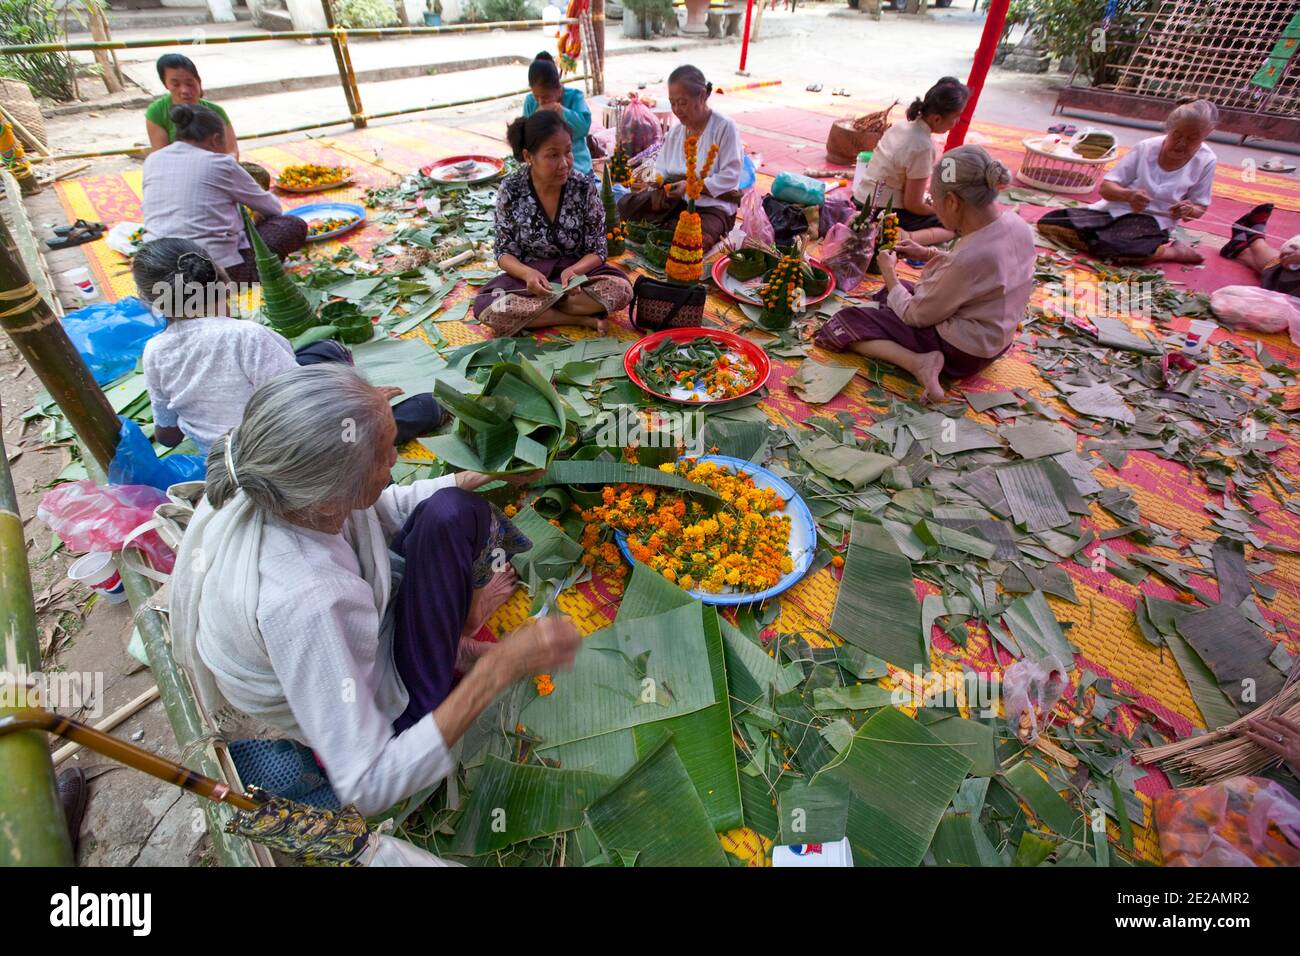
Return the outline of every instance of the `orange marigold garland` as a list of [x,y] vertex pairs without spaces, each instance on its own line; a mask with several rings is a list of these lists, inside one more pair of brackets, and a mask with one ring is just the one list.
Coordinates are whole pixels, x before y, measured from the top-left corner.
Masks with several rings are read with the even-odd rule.
[[701,194],[704,182],[719,152],[718,144],[711,145],[703,168],[697,173],[698,136],[691,136],[686,139],[684,146],[686,165],[686,191],[687,209],[680,214],[665,269],[666,276],[674,281],[685,282],[699,281],[703,273],[703,239],[700,217],[694,204]]
[[632,185],[632,173],[628,157],[621,142],[619,143],[606,164],[606,169],[613,183],[628,187]]
[[805,292],[803,288],[803,260],[798,253],[784,256],[770,272],[766,282],[759,290],[763,303],[763,309],[758,323],[767,329],[783,329],[789,327],[794,317],[805,310]]

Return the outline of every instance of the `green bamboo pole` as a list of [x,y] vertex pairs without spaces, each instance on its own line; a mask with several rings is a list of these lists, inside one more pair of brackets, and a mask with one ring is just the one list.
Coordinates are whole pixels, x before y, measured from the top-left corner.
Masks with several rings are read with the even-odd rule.
[[[365,37],[408,36],[473,33],[500,30],[528,30],[551,25],[542,20],[525,20],[426,27],[422,26],[348,29],[339,31],[351,38]],[[134,49],[190,45],[190,41],[172,37],[101,41],[82,41],[71,43],[13,44],[0,46],[0,55]],[[280,40],[333,39],[336,30],[320,31],[287,31],[205,36],[203,45],[231,44]],[[554,24],[570,24],[578,22],[576,18],[562,18]]]
[[331,0],[320,0],[327,26],[330,31],[330,41],[340,80],[354,128],[364,128],[365,120],[362,115],[363,109],[347,47],[347,33],[337,28],[334,18]]
[[0,328],[7,332],[21,354],[55,400],[95,460],[106,470],[114,454],[120,425],[115,412],[50,307],[32,284],[6,224],[0,218]]
[[[437,103],[396,110],[366,113],[363,117],[366,121],[433,111],[481,103],[528,93],[529,89],[525,88],[467,99]],[[28,156],[29,163],[67,161],[137,153],[146,148],[141,145],[100,151],[62,154],[48,157],[40,156]],[[277,130],[239,135],[242,141],[309,131],[347,124],[354,121],[349,117],[300,125]],[[575,83],[587,80],[588,76],[584,74],[568,78],[564,82]]]
[[[0,737],[0,866],[72,866],[74,862],[70,838],[59,800],[50,752],[44,733],[31,731]],[[26,677],[41,672],[41,661],[23,527],[3,441],[0,437],[0,635],[0,715],[34,704],[26,698]],[[4,428],[0,415],[0,436]]]

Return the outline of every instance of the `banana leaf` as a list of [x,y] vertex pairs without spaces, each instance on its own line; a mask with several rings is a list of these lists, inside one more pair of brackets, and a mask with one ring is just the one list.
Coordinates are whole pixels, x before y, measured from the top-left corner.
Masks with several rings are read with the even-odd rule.
[[1038,659],[1050,655],[1055,656],[1067,670],[1074,669],[1074,652],[1061,629],[1059,622],[1050,608],[1042,592],[1036,590],[1030,594],[1019,598],[1004,611],[1004,618],[1015,639],[1028,657]]
[[571,671],[553,675],[554,693],[530,701],[521,711],[520,722],[547,748],[699,710],[716,702],[700,606],[694,603],[630,622],[617,622],[584,638]]
[[[976,777],[987,778],[994,777],[1000,768],[996,756],[996,735],[992,726],[973,719],[967,719],[956,716],[943,716],[942,718],[925,724],[926,728],[937,737],[957,749],[972,761],[971,774]],[[977,702],[969,701],[973,712]]]
[[765,423],[724,420],[711,416],[706,422],[701,432],[701,442],[704,453],[724,455],[754,462],[762,461],[772,433]]
[[1214,730],[1233,722],[1239,717],[1231,701],[1223,692],[1212,673],[1199,656],[1176,629],[1163,634],[1208,730]]
[[1005,862],[996,850],[974,815],[967,813],[946,813],[938,828],[931,848],[938,866],[953,865],[976,867],[1005,866]]
[[262,313],[272,327],[292,339],[316,324],[315,313],[303,292],[286,272],[280,259],[266,244],[253,224],[247,209],[240,205],[245,229],[254,252],[255,261],[262,289]]
[[609,791],[587,808],[586,815],[602,846],[610,853],[636,853],[636,864],[646,866],[727,866],[727,860],[701,800],[669,735],[665,737]]
[[824,780],[844,782],[851,792],[847,830],[856,865],[915,866],[921,863],[939,824],[971,767],[969,758],[945,744],[923,726],[893,708],[883,708],[862,725],[843,759],[814,777],[814,786]]
[[660,487],[667,487],[718,499],[718,494],[705,486],[685,479],[675,474],[644,466],[611,461],[582,461],[570,459],[552,462],[546,473],[537,483],[543,485],[613,485],[621,483],[642,484]]
[[672,734],[677,752],[698,792],[715,830],[722,831],[743,825],[743,815],[731,721],[732,717],[722,632],[727,625],[712,607],[706,607],[654,571],[639,565],[634,571],[615,622],[629,625],[651,618],[663,610],[694,605],[701,608],[714,703],[693,713],[637,726],[632,730],[638,757],[647,754],[665,734]]
[[837,842],[845,837],[851,794],[848,786],[841,781],[825,779],[814,785],[806,781],[796,781],[778,795],[779,842],[783,844]]
[[926,545],[937,548],[946,548],[987,559],[992,558],[997,550],[996,546],[985,540],[945,526],[933,521],[921,520],[914,525],[913,531]]
[[1022,835],[1012,862],[1012,866],[1019,867],[1035,867],[1044,862],[1056,848],[1056,843],[1032,831],[1025,831]]
[[831,629],[846,641],[905,670],[926,669],[928,662],[921,627],[921,606],[916,596],[911,563],[899,550],[891,535],[868,511],[855,511],[847,557],[831,621]]
[[531,503],[536,512],[547,520],[560,518],[569,513],[571,498],[564,489],[556,487],[547,489],[536,497]]
[[814,689],[812,693],[813,709],[819,711],[844,710],[861,710],[874,709],[891,705],[893,691],[873,684],[863,684],[851,687],[827,687]]
[[831,401],[853,379],[857,368],[837,365],[826,365],[811,359],[805,359],[794,374],[786,379],[786,385],[797,393],[802,400],[811,404],[821,404]]
[[740,774],[740,785],[744,814],[745,826],[774,841],[779,838],[779,823],[776,802],[777,796],[763,777]]
[[1064,800],[1053,786],[1043,778],[1029,761],[1022,760],[1003,774],[1001,778],[1025,804],[1039,821],[1056,833],[1069,839],[1081,839],[1086,826],[1087,817]]
[[531,506],[518,512],[513,521],[517,528],[532,541],[532,546],[528,551],[512,556],[511,561],[522,582],[533,597],[535,613],[549,596],[550,589],[569,578],[582,555],[582,546],[550,523]]
[[587,772],[513,763],[496,756],[488,756],[471,793],[450,847],[452,854],[476,856],[502,849],[514,843],[578,828],[584,823],[584,809],[614,783],[614,778]]
[[856,490],[877,479],[887,470],[898,463],[894,458],[840,443],[828,435],[822,435],[799,449],[800,457],[818,471],[828,477],[847,482]]

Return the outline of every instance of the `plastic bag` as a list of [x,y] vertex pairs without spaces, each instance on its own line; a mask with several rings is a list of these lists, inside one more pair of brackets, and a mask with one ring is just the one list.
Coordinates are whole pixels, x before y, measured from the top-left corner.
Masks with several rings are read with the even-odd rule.
[[835,198],[827,198],[820,211],[819,220],[819,236],[826,238],[835,225],[849,222],[856,216],[858,209],[849,199]]
[[1257,287],[1237,285],[1220,288],[1211,295],[1211,308],[1216,318],[1231,328],[1267,333],[1280,332],[1300,323],[1300,301],[1286,294]]
[[805,206],[821,206],[825,200],[825,184],[813,178],[782,170],[776,177],[771,188],[771,195],[784,202]]
[[787,204],[770,194],[763,198],[762,207],[772,227],[776,244],[783,247],[792,245],[797,237],[807,232],[809,228],[808,220],[801,209]]
[[62,323],[71,341],[86,363],[97,383],[103,385],[133,370],[142,354],[146,341],[166,328],[166,321],[135,297],[128,297],[114,303],[97,303],[64,315]]
[[1300,866],[1300,803],[1278,783],[1262,778],[1238,776],[1204,787],[1169,792],[1156,797],[1154,813],[1164,864],[1174,866]]
[[[1002,689],[1006,718],[1024,744],[1033,744],[1039,736],[1039,714],[1046,720],[1067,686],[1067,675],[1060,661],[1053,655],[1037,661],[1021,660],[1008,667],[1003,676]],[[1023,725],[1025,713],[1029,717],[1027,730]]]
[[203,456],[174,454],[158,459],[153,446],[137,424],[123,417],[116,452],[108,470],[108,478],[111,485],[144,485],[163,490],[177,483],[203,480],[206,472],[206,460]]
[[658,144],[662,137],[662,128],[656,116],[639,98],[636,94],[632,94],[630,102],[623,110],[619,122],[619,142],[622,146],[626,155],[633,157]]
[[[154,509],[168,500],[163,492],[153,487],[125,485],[99,486],[89,478],[58,486],[44,495],[37,509],[37,516],[72,550],[78,552],[111,552],[121,550],[123,542],[137,527],[152,520]],[[175,553],[151,530],[134,539],[132,546],[137,547],[157,570],[170,574],[175,562]]]
[[775,245],[775,236],[773,227],[764,209],[763,200],[756,189],[749,189],[743,195],[740,205],[741,226],[745,239],[767,246]]
[[845,223],[836,223],[830,229],[822,243],[820,259],[835,277],[837,291],[850,292],[858,286],[866,275],[874,249],[874,233],[856,233]]
[[105,236],[105,242],[112,249],[129,258],[133,257],[145,240],[146,234],[142,224],[133,222],[120,222],[113,226]]

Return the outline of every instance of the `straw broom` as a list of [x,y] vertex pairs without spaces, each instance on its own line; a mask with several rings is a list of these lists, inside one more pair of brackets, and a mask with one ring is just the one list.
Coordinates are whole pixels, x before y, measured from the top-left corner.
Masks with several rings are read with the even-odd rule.
[[1281,690],[1250,714],[1209,733],[1158,747],[1142,749],[1134,755],[1139,764],[1159,763],[1162,767],[1184,773],[1196,784],[1207,784],[1236,776],[1256,774],[1283,763],[1281,757],[1243,736],[1244,727],[1257,718],[1279,716],[1292,721],[1300,721],[1300,657],[1293,665]]

